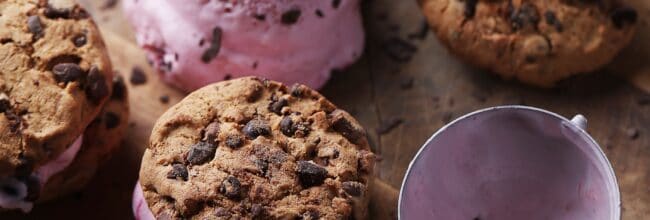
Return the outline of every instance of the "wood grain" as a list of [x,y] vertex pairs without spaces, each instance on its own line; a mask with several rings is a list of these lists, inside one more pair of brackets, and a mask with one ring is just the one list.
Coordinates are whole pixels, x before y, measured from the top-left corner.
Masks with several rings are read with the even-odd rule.
[[[361,60],[351,67],[336,73],[322,92],[330,100],[350,112],[366,127],[373,149],[382,157],[376,168],[379,180],[373,188],[370,210],[372,219],[396,219],[397,191],[409,162],[427,138],[448,121],[475,110],[492,106],[511,104],[523,104],[547,109],[568,117],[580,113],[589,118],[589,131],[605,151],[615,169],[623,198],[623,220],[645,219],[650,215],[650,94],[650,26],[650,2],[642,0],[630,1],[640,12],[639,31],[631,46],[600,72],[567,80],[559,88],[552,90],[535,89],[513,82],[506,82],[462,63],[451,55],[428,31],[422,32],[424,19],[414,1],[374,0],[365,2],[363,7],[367,36],[367,47]],[[134,38],[119,8],[100,9],[104,1],[82,0],[96,20],[105,37],[113,63],[117,70],[128,79],[134,65],[144,69],[148,77],[148,83],[138,86],[129,85],[132,123],[121,150],[98,175],[87,191],[37,207],[31,215],[10,214],[7,219],[69,218],[76,219],[130,219],[130,192],[136,178],[139,161],[154,122],[159,115],[185,95],[163,84],[149,67],[141,50],[134,45]],[[398,38],[415,48],[410,59],[398,61],[390,48]],[[158,97],[168,95],[171,101],[167,104],[161,103]],[[638,137],[629,136],[630,131],[638,131]],[[397,125],[392,129],[384,129],[391,124]]]

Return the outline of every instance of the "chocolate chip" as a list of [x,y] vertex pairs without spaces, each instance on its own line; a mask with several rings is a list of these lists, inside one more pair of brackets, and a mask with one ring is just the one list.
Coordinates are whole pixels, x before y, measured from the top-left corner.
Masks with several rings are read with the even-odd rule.
[[284,25],[292,25],[296,23],[299,19],[301,14],[301,11],[298,9],[290,9],[282,14],[281,21]]
[[169,96],[167,95],[162,95],[159,97],[159,101],[163,104],[168,104],[170,100]]
[[113,78],[113,88],[112,90],[111,99],[118,100],[124,100],[126,97],[126,85],[125,85],[123,77],[120,75],[116,74]]
[[220,124],[217,122],[212,122],[204,129],[203,140],[204,141],[206,141],[210,143],[216,143],[217,141],[217,137],[220,131]]
[[1,93],[0,96],[0,113],[3,113],[11,109],[11,104],[9,99],[7,95],[3,93]]
[[288,116],[286,116],[281,120],[280,125],[280,129],[283,134],[289,137],[291,137],[293,136],[295,132],[295,128],[293,127],[293,123],[292,119]]
[[69,82],[78,80],[84,73],[80,66],[74,63],[62,63],[55,65],[52,70],[52,72],[57,82],[67,83]]
[[259,136],[263,136],[270,135],[271,133],[271,129],[268,123],[268,122],[265,121],[261,119],[257,118],[250,121],[244,126],[243,131],[243,132],[248,138],[253,139],[257,138]]
[[413,55],[417,51],[417,47],[409,42],[406,41],[399,38],[393,37],[384,43],[383,48],[386,54],[392,59],[398,62],[407,62],[412,59]]
[[254,217],[260,217],[264,214],[265,210],[263,206],[259,204],[253,204],[251,207],[251,216]]
[[323,183],[328,173],[326,169],[322,167],[311,162],[305,161],[298,161],[296,170],[299,179],[301,183],[304,187],[309,187],[319,185]]
[[143,84],[147,82],[147,77],[145,73],[140,67],[136,66],[135,65],[132,69],[130,79],[131,84],[135,85],[139,85]]
[[332,0],[332,7],[336,9],[340,6],[341,0]]
[[225,196],[230,199],[236,199],[240,197],[241,185],[240,181],[235,177],[234,176],[230,176],[223,180],[220,186],[219,191],[221,193]]
[[82,34],[79,34],[74,37],[72,41],[73,41],[73,43],[76,47],[80,47],[84,46],[87,42],[87,40],[86,35]]
[[242,137],[239,135],[233,134],[227,136],[225,143],[226,146],[234,149],[235,148],[241,147],[243,145],[244,141]]
[[205,163],[208,162],[213,159],[214,155],[215,155],[217,146],[214,144],[209,143],[205,142],[199,142],[199,143],[192,145],[186,159],[191,165],[200,165]]
[[359,143],[364,136],[364,132],[352,124],[349,119],[347,119],[345,115],[338,111],[335,115],[333,112],[332,122],[331,123],[331,127],[334,131],[338,132],[351,142],[357,144]]
[[34,176],[30,176],[24,181],[27,188],[27,195],[25,198],[26,201],[31,201],[31,202],[35,201],[40,197],[41,189],[41,185],[39,180],[38,177]]
[[104,117],[105,125],[106,129],[112,129],[117,127],[120,123],[120,116],[115,113],[111,112],[107,112]]
[[612,21],[616,27],[617,28],[621,29],[622,28],[627,24],[635,24],[638,18],[638,15],[635,9],[634,9],[630,7],[623,6],[625,7],[620,7],[612,11],[611,16]]
[[536,7],[530,3],[526,2],[521,5],[519,9],[513,11],[510,17],[513,30],[520,30],[524,28],[529,25],[535,28],[540,19],[539,13]]
[[185,165],[179,164],[173,164],[172,167],[172,169],[168,172],[166,177],[169,179],[174,179],[186,181],[188,180],[188,171]]
[[563,30],[563,26],[561,22],[558,19],[554,11],[553,11],[550,10],[545,13],[545,20],[547,24],[552,26],[555,27],[558,32],[562,32]]
[[376,130],[379,135],[381,135],[385,134],[389,132],[403,123],[403,119],[399,118],[391,118],[391,119],[384,121],[380,124],[380,127]]
[[27,22],[29,31],[33,34],[33,38],[36,39],[38,39],[42,37],[43,35],[43,27],[40,19],[37,15],[33,15],[28,17],[28,21]]
[[215,209],[214,215],[217,217],[223,217],[227,218],[231,217],[232,214],[227,209],[220,207],[219,207]]
[[465,7],[464,14],[466,18],[473,18],[475,14],[476,10],[476,5],[477,7],[478,0],[465,0]]
[[364,191],[365,187],[362,183],[357,182],[353,181],[342,182],[342,188],[348,195],[356,197],[361,196],[363,191]]
[[220,50],[221,45],[222,33],[222,29],[219,27],[214,27],[212,33],[212,39],[209,46],[204,52],[201,57],[201,61],[205,63],[208,63],[215,58],[218,54]]
[[304,220],[316,220],[320,219],[320,213],[316,210],[307,210],[301,215],[301,219]]
[[47,5],[47,6],[44,11],[44,14],[47,18],[54,19],[60,18],[67,19],[71,17],[71,10],[66,8],[62,9],[52,7],[51,5]]
[[100,103],[102,99],[108,96],[109,90],[104,76],[96,66],[92,66],[90,70],[87,77],[85,92],[86,92],[87,98],[89,98],[92,103],[96,104]]
[[[193,199],[186,199],[183,201],[184,207],[181,211],[182,216],[191,216],[195,215],[200,212],[200,211],[203,207],[204,203],[201,201]],[[161,218],[156,218],[159,219]],[[185,218],[180,218],[183,219]]]
[[280,115],[283,113],[281,112],[283,107],[288,106],[288,102],[286,99],[282,98],[278,99],[277,98],[274,100],[272,100],[268,107],[268,110],[278,115]]

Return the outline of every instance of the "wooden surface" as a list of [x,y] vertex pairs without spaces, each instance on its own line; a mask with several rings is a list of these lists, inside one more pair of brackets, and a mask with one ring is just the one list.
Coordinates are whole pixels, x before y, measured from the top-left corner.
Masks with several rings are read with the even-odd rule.
[[[523,104],[547,109],[568,117],[580,113],[589,118],[589,131],[600,144],[613,164],[620,186],[623,199],[623,220],[650,219],[650,94],[650,25],[650,2],[642,0],[631,2],[640,12],[639,32],[632,45],[621,54],[613,63],[597,73],[568,80],[555,90],[543,90],[531,88],[512,82],[506,82],[465,65],[449,54],[423,26],[424,20],[414,1],[373,0],[364,2],[363,8],[368,39],[366,52],[360,61],[348,69],[335,74],[322,92],[330,100],[354,115],[367,129],[373,149],[382,158],[377,165],[378,181],[372,193],[371,216],[375,219],[395,219],[397,200],[397,191],[410,160],[427,138],[447,122],[464,114],[486,107],[509,104]],[[147,64],[142,51],[134,45],[134,38],[121,13],[120,6],[104,8],[106,1],[82,0],[102,29],[115,69],[128,79],[133,67],[137,66],[147,71],[148,83],[136,86],[129,85],[132,122],[121,150],[102,170],[87,190],[64,199],[36,207],[32,214],[26,216],[15,213],[1,219],[38,219],[43,217],[74,219],[131,219],[130,202],[131,189],[136,179],[140,156],[146,144],[153,123],[160,114],[183,97],[182,93],[161,83]],[[160,102],[160,96],[170,96],[169,104]],[[394,42],[407,42],[400,46]]]

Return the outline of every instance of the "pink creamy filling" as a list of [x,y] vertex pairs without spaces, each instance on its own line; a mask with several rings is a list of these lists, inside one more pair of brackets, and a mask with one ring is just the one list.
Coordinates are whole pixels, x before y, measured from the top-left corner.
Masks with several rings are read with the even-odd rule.
[[133,193],[132,206],[132,207],[136,220],[155,220],[154,216],[144,198],[142,189],[139,182],[137,182]]
[[[29,202],[24,200],[28,192],[27,186],[22,182],[14,178],[10,178],[0,181],[0,187],[13,189],[16,192],[12,195],[8,195],[6,190],[0,190],[0,207],[10,209],[20,209],[24,212],[30,212],[33,206],[33,202]],[[60,156],[38,168],[33,174],[38,177],[42,187],[45,185],[50,177],[60,172],[70,165],[78,152],[83,142],[83,135],[80,135],[73,143],[70,147],[63,152]]]

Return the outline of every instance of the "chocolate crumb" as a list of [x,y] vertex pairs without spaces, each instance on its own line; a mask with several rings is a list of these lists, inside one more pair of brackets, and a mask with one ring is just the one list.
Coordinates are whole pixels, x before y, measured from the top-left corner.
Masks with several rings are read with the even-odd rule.
[[340,6],[341,0],[332,0],[332,7],[336,9]]
[[162,95],[159,97],[159,101],[164,104],[168,104],[170,100],[169,96],[167,95]]
[[144,71],[138,66],[134,66],[132,69],[130,79],[131,84],[135,85],[139,85],[143,84],[147,82],[147,77]]
[[287,25],[292,25],[296,23],[299,19],[301,14],[301,11],[298,9],[290,9],[282,14],[281,20],[282,24]]
[[188,171],[186,166],[181,164],[173,164],[172,167],[172,169],[168,172],[166,177],[169,179],[174,179],[186,181],[188,180]]
[[204,63],[210,63],[218,54],[220,50],[222,37],[222,29],[219,27],[214,27],[212,33],[212,39],[211,39],[209,47],[205,50],[201,57],[201,61]]
[[318,18],[323,18],[324,16],[323,12],[319,9],[316,9],[315,12],[316,16],[320,17]]

